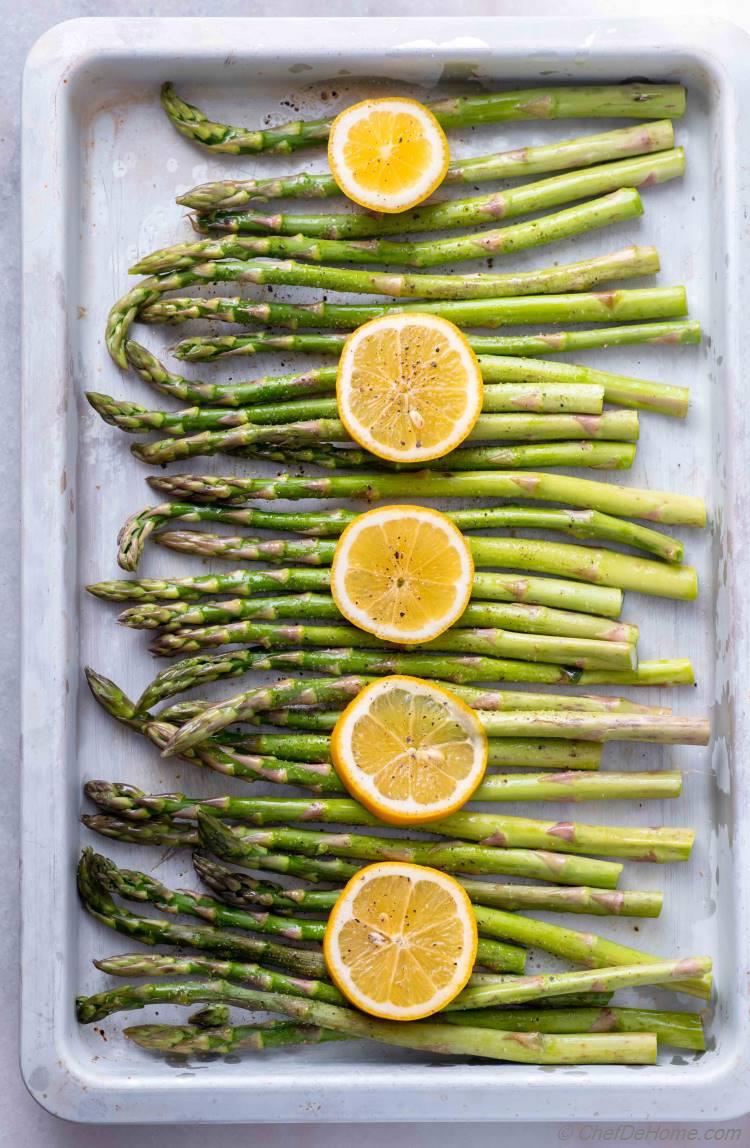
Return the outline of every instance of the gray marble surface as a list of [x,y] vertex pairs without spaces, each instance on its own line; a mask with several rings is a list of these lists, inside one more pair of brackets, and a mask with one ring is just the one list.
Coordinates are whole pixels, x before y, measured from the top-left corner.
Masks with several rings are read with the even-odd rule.
[[[18,636],[14,620],[18,617],[19,371],[20,242],[19,235],[20,87],[24,58],[37,37],[57,22],[80,16],[133,15],[194,16],[212,13],[225,16],[342,15],[457,15],[455,4],[428,0],[402,0],[396,5],[358,0],[275,0],[274,4],[244,0],[213,0],[211,6],[186,0],[162,0],[158,3],[50,0],[0,0],[3,47],[0,57],[0,223],[6,287],[0,319],[0,382],[6,419],[0,467],[0,596],[6,621],[0,640],[0,762],[4,776],[0,812],[0,953],[0,1146],[79,1148],[157,1148],[237,1145],[246,1143],[271,1148],[294,1143],[307,1148],[337,1148],[355,1141],[362,1148],[373,1148],[388,1142],[395,1148],[443,1148],[458,1139],[467,1147],[513,1140],[515,1148],[540,1148],[557,1143],[713,1143],[750,1144],[750,1117],[727,1125],[610,1125],[391,1126],[258,1126],[199,1128],[175,1127],[83,1127],[64,1123],[39,1108],[26,1091],[17,1066],[17,985],[19,918],[17,904],[18,844]],[[664,15],[680,20],[691,14],[725,16],[750,29],[750,0],[631,0],[627,3],[587,0],[488,0],[481,2],[463,1],[461,16],[484,15],[627,16]]]

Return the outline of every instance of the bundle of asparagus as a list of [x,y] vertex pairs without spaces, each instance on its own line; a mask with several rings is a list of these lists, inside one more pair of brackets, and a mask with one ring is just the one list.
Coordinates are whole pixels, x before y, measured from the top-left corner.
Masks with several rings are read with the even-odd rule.
[[[341,193],[333,175],[308,173],[206,184],[181,196],[203,238],[155,251],[131,268],[145,277],[111,309],[105,340],[114,360],[184,407],[159,411],[92,392],[88,400],[103,420],[129,433],[161,432],[162,440],[134,445],[135,456],[153,464],[214,453],[336,472],[326,477],[159,475],[148,481],[169,500],[134,514],[119,533],[118,565],[135,572],[149,536],[169,550],[243,563],[236,571],[175,578],[104,581],[87,587],[99,599],[132,603],[118,619],[128,628],[154,630],[153,653],[196,653],[160,671],[135,702],[101,674],[86,675],[101,708],[167,755],[247,784],[295,787],[294,796],[151,794],[124,782],[90,780],[84,790],[98,810],[81,817],[88,828],[115,841],[195,848],[194,868],[211,893],[178,890],[85,849],[77,871],[82,903],[96,920],[141,942],[197,950],[196,956],[128,955],[94,961],[104,973],[153,981],[106,990],[76,1002],[82,1024],[153,1003],[205,1004],[185,1025],[145,1024],[124,1030],[142,1048],[187,1055],[362,1037],[426,1051],[538,1063],[652,1063],[658,1042],[700,1051],[704,1032],[696,1013],[607,1007],[616,988],[659,984],[706,1000],[711,991],[710,960],[664,960],[594,934],[531,919],[524,911],[654,918],[662,908],[661,893],[617,889],[624,861],[687,862],[695,835],[688,829],[626,827],[506,816],[496,806],[514,801],[654,800],[679,796],[680,771],[599,772],[604,743],[616,739],[705,745],[708,723],[619,697],[498,690],[495,683],[677,685],[694,681],[689,660],[638,660],[638,626],[619,620],[624,589],[689,601],[698,586],[681,544],[660,526],[705,524],[705,508],[698,498],[543,472],[539,467],[628,468],[639,432],[637,410],[686,417],[688,389],[540,357],[558,352],[610,346],[696,343],[683,287],[600,288],[660,269],[656,249],[636,246],[539,270],[460,274],[394,273],[390,267],[423,268],[533,249],[641,215],[639,190],[682,176],[685,160],[667,116],[682,115],[685,91],[673,84],[488,93],[441,101],[431,107],[442,126],[564,116],[642,116],[656,122],[452,163],[444,181],[451,185],[516,176],[549,176],[498,192],[430,203],[401,214],[262,212],[256,206],[278,197],[327,198]],[[536,334],[466,336],[484,381],[483,407],[470,441],[423,471],[377,458],[353,443],[338,414],[335,365],[235,382],[190,381],[129,337],[133,322],[176,323],[201,317],[257,327],[249,334],[185,338],[175,350],[178,359],[206,361],[265,352],[342,353],[344,333],[377,316],[435,314],[467,328],[559,322],[618,325]],[[398,1024],[365,1016],[331,983],[320,945],[343,885],[370,861],[401,859],[453,872],[469,898],[479,935],[476,970],[463,992],[433,1020]],[[358,517],[351,509],[260,510],[253,503],[273,500],[411,498],[485,499],[447,514],[460,530],[544,530],[625,550],[510,536],[466,536],[475,566],[471,602],[456,623],[432,642],[401,649],[346,622],[331,591],[330,568],[340,534]],[[442,683],[472,708],[487,737],[489,771],[472,797],[491,809],[462,808],[408,837],[393,838],[386,822],[350,796],[333,759],[331,735],[347,702],[375,680],[402,673]],[[212,122],[164,85],[162,104],[178,131],[217,153],[289,152],[328,139],[330,120],[251,131]],[[240,297],[170,297],[169,292],[222,283],[299,286],[415,302],[262,302]],[[178,697],[202,684],[259,671],[300,673],[212,702]],[[585,969],[523,976],[527,949],[554,956]],[[201,521],[270,532],[265,538],[185,529]],[[286,1018],[232,1025],[229,1006]],[[415,241],[415,233],[484,226],[474,233]],[[114,900],[150,903],[160,916],[136,916]],[[293,888],[267,880],[274,872],[297,878]],[[302,334],[274,335],[273,327],[308,328]],[[531,221],[505,222],[545,210]]]

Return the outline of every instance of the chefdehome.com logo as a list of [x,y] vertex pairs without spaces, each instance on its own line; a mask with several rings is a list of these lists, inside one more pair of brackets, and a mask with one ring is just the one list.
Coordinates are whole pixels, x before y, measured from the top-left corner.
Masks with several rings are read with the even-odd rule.
[[643,1144],[647,1145],[714,1144],[750,1144],[750,1129],[724,1126],[700,1126],[621,1124],[611,1125],[598,1123],[584,1124],[565,1124],[557,1130],[557,1140],[571,1144]]

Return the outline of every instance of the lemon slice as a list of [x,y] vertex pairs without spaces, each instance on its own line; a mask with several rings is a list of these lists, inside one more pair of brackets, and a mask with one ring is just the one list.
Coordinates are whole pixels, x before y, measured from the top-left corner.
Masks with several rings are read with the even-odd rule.
[[340,419],[355,442],[382,458],[402,462],[425,462],[445,455],[468,437],[482,411],[483,383],[480,366],[463,333],[452,323],[437,316],[419,313],[377,317],[360,327],[348,337],[343,348],[337,374],[337,396]]
[[347,526],[338,540],[331,567],[331,592],[338,609],[354,625],[385,640],[405,644],[422,643],[437,637],[457,620],[465,609],[471,595],[474,575],[473,559],[467,541],[458,529],[446,516],[435,510],[418,506],[388,506],[363,513]]
[[381,819],[393,825],[420,824],[446,816],[469,800],[484,776],[488,754],[487,736],[475,712],[448,690],[419,679],[398,675],[381,679],[362,690],[340,715],[332,733],[331,748],[333,763],[347,790]]
[[395,213],[412,208],[428,197],[444,179],[449,165],[449,147],[445,134],[433,113],[417,101],[406,98],[367,99],[342,111],[335,119],[331,127],[328,144],[329,165],[338,185],[346,196],[361,206],[378,212]]
[[329,973],[340,991],[358,1008],[377,1017],[405,1021],[426,1017],[446,1006],[463,990],[471,975],[477,948],[477,926],[468,895],[455,879],[435,869],[406,863],[382,862],[365,867],[348,882],[331,912],[324,937],[324,953]]

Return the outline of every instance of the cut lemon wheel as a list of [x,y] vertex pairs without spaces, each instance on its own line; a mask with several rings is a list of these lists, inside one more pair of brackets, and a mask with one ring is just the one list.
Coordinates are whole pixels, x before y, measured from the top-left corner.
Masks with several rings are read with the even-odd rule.
[[481,412],[483,403],[483,382],[480,366],[463,333],[452,323],[433,314],[407,313],[373,319],[350,334],[343,348],[337,374],[337,399],[340,418],[354,441],[383,459],[404,462],[424,462],[446,455],[469,436]]
[[459,530],[446,516],[435,510],[417,506],[388,506],[361,514],[345,528],[338,541],[331,566],[331,592],[338,609],[354,625],[385,640],[405,644],[422,643],[437,637],[457,620],[466,608],[472,591],[474,567],[469,545]]
[[476,713],[450,691],[420,679],[397,675],[382,679],[364,688],[340,715],[331,737],[332,759],[338,774],[348,791],[381,819],[394,825],[419,824],[447,816],[468,801],[482,780],[487,766],[488,750],[487,735]]
[[386,213],[397,213],[415,206],[428,197],[444,179],[449,165],[449,147],[445,134],[433,113],[417,101],[406,98],[368,99],[347,108],[336,117],[331,127],[328,144],[329,165],[338,185],[346,196],[363,207]]
[[468,895],[455,879],[435,869],[406,863],[382,862],[365,867],[349,881],[332,909],[324,937],[324,955],[331,978],[351,1003],[373,1016],[402,1021],[424,1018],[446,1006],[463,990],[471,975],[477,951],[477,926]]

